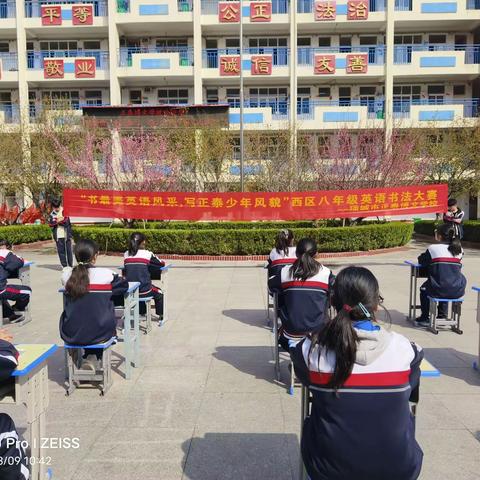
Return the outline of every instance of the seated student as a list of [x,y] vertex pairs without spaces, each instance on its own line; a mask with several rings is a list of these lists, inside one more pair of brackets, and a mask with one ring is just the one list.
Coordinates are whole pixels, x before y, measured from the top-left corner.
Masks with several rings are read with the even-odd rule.
[[277,234],[275,248],[272,249],[269,255],[268,262],[268,287],[270,292],[272,292],[279,287],[280,282],[279,280],[280,272],[285,265],[292,265],[296,259],[296,248],[294,245],[294,235],[292,231],[288,229],[283,229]]
[[458,207],[457,200],[453,198],[448,200],[448,210],[444,213],[443,218],[444,223],[448,224],[453,226],[455,231],[456,236],[462,239],[463,237],[463,228],[464,212]]
[[[145,249],[146,245],[146,237],[141,233],[133,233],[130,237],[128,249],[124,255],[124,274],[126,279],[130,282],[140,282],[139,293],[140,298],[145,297],[153,297],[155,305],[156,314],[161,320],[163,317],[163,295],[158,287],[152,284],[152,272],[158,278],[160,278],[160,268],[166,264],[150,251]],[[144,315],[146,310],[145,304],[140,303],[140,314]]]
[[[455,228],[450,224],[446,223],[438,226],[435,233],[435,238],[439,243],[429,246],[426,252],[418,257],[418,263],[428,271],[428,279],[420,288],[421,316],[416,319],[416,326],[425,327],[429,325],[429,296],[438,298],[453,299],[462,297],[465,293],[466,283],[466,279],[461,271],[462,266],[461,262],[463,255],[463,250],[458,236],[456,236]],[[445,302],[440,302],[438,306],[438,318],[446,318],[448,311],[448,304]]]
[[[11,323],[15,323],[20,321],[24,318],[23,314],[18,312],[23,312],[29,303],[31,292],[31,288],[27,286],[7,283],[10,277],[18,276],[18,271],[24,264],[24,260],[20,257],[11,252],[12,246],[8,240],[2,239],[0,242],[0,301],[2,301],[4,318],[8,318]],[[14,301],[13,309],[10,305],[9,301]]]
[[[113,297],[122,296],[128,291],[128,282],[113,271],[107,268],[95,267],[98,255],[99,247],[93,240],[82,239],[75,245],[74,252],[78,264],[70,271],[64,271],[62,275],[62,282],[65,286],[64,310],[60,319],[60,336],[67,343],[75,345],[90,345],[105,342],[116,335],[116,322]],[[96,365],[95,361],[101,358],[102,351],[98,349],[85,349],[84,358],[84,367],[94,369]]]
[[281,284],[281,305],[279,309],[279,313],[282,325],[279,343],[286,351],[300,341],[311,332],[316,330],[324,323],[328,307],[328,300],[329,290],[333,280],[333,275],[331,271],[316,260],[317,252],[317,244],[313,239],[305,238],[298,242],[296,249],[297,258],[293,265],[283,267],[280,274]]
[[[29,472],[27,459],[14,423],[11,417],[4,413],[0,413],[0,478],[3,480],[28,480],[30,475]],[[5,330],[0,330],[0,397],[3,387],[8,386],[12,379],[11,374],[18,365],[18,358],[19,354],[15,347],[11,344],[12,338]]]
[[389,331],[375,323],[375,314],[381,301],[377,279],[368,269],[361,267],[347,267],[336,276],[332,301],[338,314],[310,337],[299,343],[291,353],[296,374],[303,384],[309,387],[313,396],[310,416],[304,422],[301,444],[303,462],[311,480],[413,480],[418,478],[421,469],[423,454],[415,439],[415,425],[408,401],[418,402],[420,368],[423,352],[402,335]]

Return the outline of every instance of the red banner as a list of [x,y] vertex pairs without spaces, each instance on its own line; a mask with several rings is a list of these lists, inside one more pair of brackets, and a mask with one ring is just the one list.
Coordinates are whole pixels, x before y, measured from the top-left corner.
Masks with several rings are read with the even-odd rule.
[[109,218],[123,218],[157,220],[202,220],[206,221],[217,220],[243,221],[260,220],[296,220],[414,214],[444,212],[447,207],[448,187],[444,184],[439,185],[409,186],[404,187],[355,190],[291,192],[206,193],[188,192],[160,192],[77,190],[68,189],[64,191],[64,210],[67,216]]

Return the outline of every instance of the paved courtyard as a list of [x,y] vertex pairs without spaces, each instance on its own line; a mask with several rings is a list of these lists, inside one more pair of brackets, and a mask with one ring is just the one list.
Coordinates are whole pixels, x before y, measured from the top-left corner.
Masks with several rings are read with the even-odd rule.
[[[272,334],[265,321],[265,271],[260,263],[228,263],[176,262],[169,278],[171,316],[168,323],[141,338],[142,364],[130,381],[123,379],[122,344],[116,346],[114,385],[103,399],[94,389],[78,390],[67,399],[63,386],[63,352],[60,348],[49,364],[50,388],[50,406],[47,418],[47,435],[51,437],[79,437],[79,449],[58,449],[49,451],[54,480],[106,479],[111,480],[227,480],[297,480],[299,467],[300,390],[296,387],[294,396],[289,396],[284,385],[274,381]],[[463,268],[469,284],[462,316],[464,334],[460,336],[450,332],[442,332],[437,336],[414,328],[405,321],[408,299],[408,268],[402,265],[404,259],[415,259],[425,245],[414,244],[404,251],[363,257],[330,259],[326,262],[336,273],[342,267],[353,263],[369,267],[379,279],[385,304],[392,316],[392,328],[420,344],[425,350],[426,358],[441,371],[441,378],[423,378],[417,422],[417,437],[425,453],[422,480],[471,480],[480,478],[480,374],[470,368],[478,350],[478,325],[475,321],[476,296],[469,287],[480,284],[480,251],[467,250]],[[22,256],[37,263],[32,271],[33,301],[33,322],[23,327],[11,326],[16,343],[61,343],[58,331],[58,321],[61,311],[61,296],[58,292],[60,272],[54,255],[40,251],[23,251]],[[14,418],[22,434],[25,430],[25,414],[22,408],[5,408]],[[102,257],[99,264],[113,266],[119,265],[120,257]],[[283,360],[282,380],[288,379],[286,364]]]

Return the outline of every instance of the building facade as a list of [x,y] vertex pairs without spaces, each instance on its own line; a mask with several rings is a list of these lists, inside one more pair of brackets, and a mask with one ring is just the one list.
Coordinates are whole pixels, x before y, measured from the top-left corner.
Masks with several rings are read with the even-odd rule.
[[[387,132],[395,126],[421,128],[434,123],[442,128],[476,122],[480,92],[480,0],[84,0],[76,1],[34,0],[1,0],[0,8],[0,123],[36,122],[45,104],[54,105],[57,101],[79,111],[83,105],[158,104],[230,104],[230,129],[237,130],[240,124],[240,77],[243,76],[244,120],[245,129],[271,129],[293,127],[299,131],[326,132],[346,126],[350,128],[385,127]],[[240,53],[240,22],[243,30],[243,49]]]

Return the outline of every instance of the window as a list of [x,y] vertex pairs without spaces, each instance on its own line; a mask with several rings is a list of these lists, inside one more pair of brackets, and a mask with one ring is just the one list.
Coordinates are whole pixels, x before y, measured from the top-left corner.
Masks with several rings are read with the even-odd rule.
[[331,88],[329,87],[319,87],[318,92],[318,96],[321,97],[331,97]]
[[297,94],[305,96],[305,95],[310,96],[310,87],[298,87],[297,90]]
[[429,43],[443,44],[446,43],[446,35],[442,34],[432,34],[430,35],[429,36]]
[[41,94],[43,103],[50,107],[54,109],[79,109],[79,91],[43,91]]
[[318,43],[319,47],[330,47],[331,45],[331,38],[329,37],[319,37],[319,41]]
[[99,41],[84,41],[83,44],[85,50],[100,50],[101,44],[101,42]]
[[102,104],[102,91],[100,90],[88,90],[86,91],[85,92],[85,103],[86,105],[95,106],[101,106]]
[[75,41],[40,41],[40,50],[45,51],[64,51],[68,54],[69,51],[74,51],[78,50],[78,43]]
[[240,150],[240,138],[238,137],[233,137],[231,138],[232,152],[232,160],[240,160],[241,153]]
[[159,103],[164,104],[188,104],[188,89],[158,89],[158,99]]
[[351,52],[351,37],[349,36],[341,36],[339,41],[340,47],[339,51],[342,52]]
[[287,44],[287,38],[250,38],[249,41],[250,53],[255,54],[266,54],[270,53],[273,57],[273,65],[288,65]]
[[129,103],[132,104],[142,104],[142,91],[140,90],[132,90],[130,91],[129,92]]
[[240,43],[238,38],[228,38],[225,40],[226,48],[226,53],[229,54],[240,54],[240,50],[239,49]]
[[376,87],[372,86],[367,86],[363,87],[360,87],[360,91],[359,89],[360,96],[366,96],[366,95],[370,96],[374,96],[376,93]]
[[227,88],[226,91],[226,100],[230,107],[235,108],[239,108],[240,104],[240,90],[237,88]]
[[206,93],[207,104],[217,104],[219,100],[218,95],[218,89],[208,89],[207,88]]
[[453,95],[456,96],[464,96],[466,93],[466,89],[465,85],[454,85],[453,88]]
[[0,42],[0,52],[5,53],[5,52],[9,52],[9,43],[7,42]]
[[156,46],[158,50],[163,52],[176,51],[181,48],[188,48],[188,38],[166,38],[164,39],[156,39]]
[[297,43],[298,47],[307,47],[311,46],[311,41],[310,37],[300,37],[299,39],[298,37]]
[[401,44],[407,45],[414,44],[421,44],[422,42],[422,35],[395,35],[394,40],[394,44],[398,45]]

